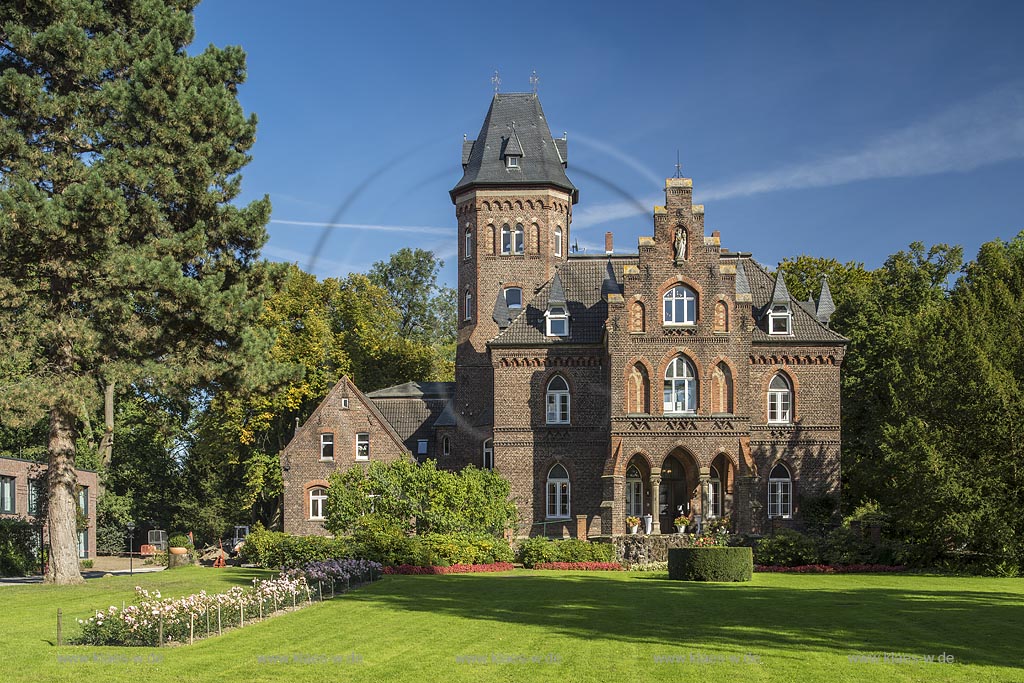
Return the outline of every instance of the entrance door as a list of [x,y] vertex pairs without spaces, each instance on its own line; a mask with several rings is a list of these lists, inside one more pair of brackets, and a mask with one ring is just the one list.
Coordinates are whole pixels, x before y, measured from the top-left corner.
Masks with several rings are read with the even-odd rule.
[[669,457],[662,467],[662,475],[659,492],[659,521],[662,533],[672,533],[674,529],[674,518],[681,514],[688,514],[690,510],[690,502],[688,496],[684,470],[680,462],[674,457]]

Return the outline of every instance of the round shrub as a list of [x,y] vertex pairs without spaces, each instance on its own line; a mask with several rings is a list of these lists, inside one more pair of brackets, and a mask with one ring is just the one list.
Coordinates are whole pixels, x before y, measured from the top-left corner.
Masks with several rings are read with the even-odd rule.
[[672,548],[668,550],[668,573],[670,579],[681,580],[726,582],[731,581],[751,581],[753,570],[753,555],[750,547],[695,547],[693,548]]
[[168,538],[168,547],[192,548],[192,545],[187,535],[180,533],[175,533]]

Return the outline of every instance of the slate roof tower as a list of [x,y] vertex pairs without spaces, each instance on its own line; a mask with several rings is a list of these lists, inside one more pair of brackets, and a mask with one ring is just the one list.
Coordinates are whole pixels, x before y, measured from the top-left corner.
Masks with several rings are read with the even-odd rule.
[[458,223],[459,255],[458,279],[459,313],[458,342],[456,361],[456,391],[449,416],[453,416],[459,427],[452,430],[454,463],[477,465],[483,442],[491,437],[493,421],[494,379],[486,345],[525,311],[527,303],[567,260],[572,207],[578,200],[578,191],[567,176],[567,142],[553,137],[536,93],[499,93],[494,95],[477,138],[464,141],[462,154],[463,176],[450,192]]

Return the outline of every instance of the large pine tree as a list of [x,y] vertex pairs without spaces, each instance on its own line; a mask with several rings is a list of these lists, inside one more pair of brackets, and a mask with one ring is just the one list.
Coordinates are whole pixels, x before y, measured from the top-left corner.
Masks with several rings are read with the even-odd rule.
[[244,207],[232,206],[255,134],[255,116],[244,116],[236,92],[246,73],[242,49],[211,47],[192,57],[184,50],[194,37],[192,12],[198,0],[8,0],[0,6],[0,339],[5,347],[0,366],[0,405],[8,421],[48,416],[50,564],[46,580],[58,583],[81,582],[76,549],[75,442],[81,414],[101,404],[104,385],[135,383],[155,392],[200,386],[260,365],[268,346],[249,325],[261,311],[267,272],[259,257],[270,209],[267,198]]

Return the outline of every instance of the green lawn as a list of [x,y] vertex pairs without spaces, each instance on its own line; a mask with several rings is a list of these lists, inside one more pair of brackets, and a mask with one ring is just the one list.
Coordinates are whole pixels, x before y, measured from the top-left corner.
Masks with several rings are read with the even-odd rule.
[[[133,597],[133,585],[160,589],[164,596],[223,589],[269,573],[250,570],[192,568],[133,577],[111,577],[68,588],[30,585],[0,587],[0,681],[122,681],[137,677],[140,682],[315,680],[369,681],[687,681],[691,680],[778,681],[1024,681],[1024,580],[904,575],[802,575],[758,574],[747,584],[698,584],[667,581],[663,575],[518,571],[493,575],[391,577],[330,601],[189,646],[160,649],[55,647],[55,609],[63,608],[67,632],[77,633],[77,618]],[[953,655],[953,664],[850,662],[850,657],[884,652],[912,655]],[[707,663],[693,660],[746,656],[748,661]],[[98,657],[99,661],[61,662],[69,654]],[[135,656],[160,658],[140,664],[124,660]]]

